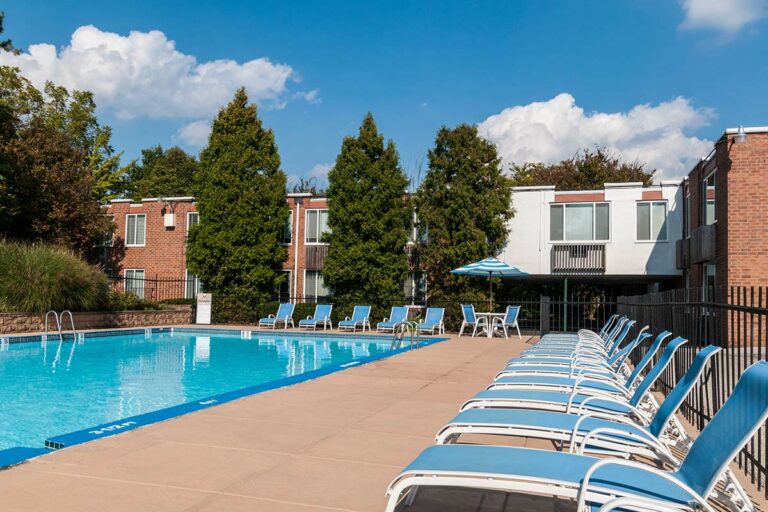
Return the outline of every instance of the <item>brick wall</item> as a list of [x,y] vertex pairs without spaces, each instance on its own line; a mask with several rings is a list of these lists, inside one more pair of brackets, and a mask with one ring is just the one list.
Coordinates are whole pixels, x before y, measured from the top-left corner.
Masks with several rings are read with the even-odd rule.
[[[733,144],[729,141],[721,141],[718,145],[718,153],[723,155],[719,158],[728,169],[725,189],[723,193],[725,199],[723,207],[727,207],[727,228],[724,236],[727,247],[727,286],[768,286],[768,133],[750,133],[744,144]],[[721,194],[718,182],[718,194]]]
[[[142,327],[165,325],[180,325],[192,323],[192,307],[181,305],[172,309],[153,311],[88,312],[74,314],[74,320],[77,330],[83,330],[103,328]],[[0,334],[12,334],[30,332],[40,332],[44,330],[44,315],[25,313],[1,313],[0,318]]]
[[[196,212],[196,204],[192,198],[178,200],[162,201],[147,199],[140,202],[114,201],[105,208],[105,214],[114,216],[116,228],[108,266],[114,275],[124,275],[125,269],[144,269],[146,279],[186,279],[186,237],[189,212]],[[328,208],[327,199],[320,197],[297,197],[287,196],[286,203],[293,213],[291,244],[285,244],[287,256],[282,268],[289,272],[291,297],[303,297],[306,262],[305,227],[307,209],[324,209]],[[126,217],[130,214],[146,214],[146,240],[142,247],[126,246]],[[175,215],[175,228],[165,228],[163,215],[172,211]],[[149,290],[151,284],[147,283],[145,290]]]
[[[186,268],[186,239],[188,219],[188,213],[196,211],[195,203],[191,200],[163,202],[155,200],[145,200],[141,202],[113,202],[106,209],[105,213],[113,215],[116,227],[113,242],[116,264],[112,269],[115,274],[123,274],[125,269],[144,269],[146,278],[163,278],[184,279]],[[146,232],[145,243],[142,247],[126,246],[126,219],[128,214],[146,214]],[[164,213],[173,213],[175,217],[175,227],[164,227]]]

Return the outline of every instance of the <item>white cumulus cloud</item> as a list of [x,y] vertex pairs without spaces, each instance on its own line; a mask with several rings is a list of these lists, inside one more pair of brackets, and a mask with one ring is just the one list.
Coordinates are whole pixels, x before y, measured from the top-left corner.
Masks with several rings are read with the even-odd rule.
[[507,108],[477,125],[481,135],[496,144],[504,164],[534,162],[554,163],[572,157],[578,150],[600,146],[606,147],[626,160],[644,162],[648,169],[658,168],[657,179],[682,177],[703,156],[711,149],[712,141],[691,136],[689,132],[707,124],[715,113],[710,109],[693,107],[687,99],[681,97],[655,105],[644,104],[635,106],[627,112],[606,113],[598,112],[587,113],[577,105],[573,96],[564,92],[551,100]]
[[322,183],[327,182],[328,176],[329,171],[333,168],[333,164],[324,164],[320,163],[315,165],[308,171],[307,176],[310,178],[314,178],[318,183]]
[[712,29],[727,34],[734,34],[746,26],[766,16],[766,0],[683,0],[682,4],[685,14],[685,18],[680,28],[693,29]]
[[211,131],[211,126],[209,121],[203,120],[199,120],[186,124],[180,128],[173,137],[173,141],[178,141],[187,146],[200,148],[206,145]]
[[[266,106],[281,108],[292,95],[288,90],[289,83],[299,81],[298,75],[290,65],[274,62],[264,57],[241,63],[227,59],[198,62],[194,56],[180,52],[173,41],[162,32],[155,30],[147,32],[132,31],[126,36],[104,31],[90,25],[80,27],[72,34],[70,43],[59,50],[51,44],[34,44],[18,56],[7,52],[0,53],[0,64],[19,67],[24,75],[39,87],[48,79],[68,88],[92,91],[100,108],[110,109],[120,118],[128,119],[138,117],[161,118],[193,118],[212,117],[218,109],[229,101],[237,88],[244,85],[251,100]],[[300,96],[311,102],[318,101],[318,92],[311,91]]]

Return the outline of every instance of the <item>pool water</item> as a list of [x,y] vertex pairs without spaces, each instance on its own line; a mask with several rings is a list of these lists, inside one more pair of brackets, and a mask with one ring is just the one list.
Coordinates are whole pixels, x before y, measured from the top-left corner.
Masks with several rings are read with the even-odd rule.
[[5,344],[0,352],[0,450],[16,446],[42,447],[47,438],[231,391],[344,363],[389,351],[390,346],[387,338],[320,337],[252,332],[252,339],[242,339],[238,333],[201,332],[197,331],[91,337],[75,342],[70,341],[26,342]]

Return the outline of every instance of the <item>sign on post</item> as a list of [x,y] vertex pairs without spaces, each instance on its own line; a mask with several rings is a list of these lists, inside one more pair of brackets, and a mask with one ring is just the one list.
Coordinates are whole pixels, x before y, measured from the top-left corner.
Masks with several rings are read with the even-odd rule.
[[196,324],[211,324],[211,316],[212,294],[208,293],[199,293],[197,296],[197,301]]

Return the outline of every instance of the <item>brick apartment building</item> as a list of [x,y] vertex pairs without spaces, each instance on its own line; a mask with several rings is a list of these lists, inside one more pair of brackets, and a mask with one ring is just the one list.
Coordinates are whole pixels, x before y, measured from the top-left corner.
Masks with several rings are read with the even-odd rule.
[[[111,217],[115,225],[115,232],[104,248],[102,258],[108,273],[125,278],[117,284],[140,297],[159,299],[183,297],[194,298],[201,289],[200,280],[186,268],[187,233],[190,227],[200,221],[193,196],[165,198],[146,198],[136,202],[129,199],[115,199],[105,206],[105,214]],[[328,248],[321,238],[328,229],[327,223],[328,207],[326,198],[306,193],[288,193],[286,199],[290,214],[280,239],[288,252],[282,269],[289,276],[277,292],[284,301],[289,298],[312,299],[329,295],[322,279],[322,268]]]
[[702,288],[703,299],[711,298],[715,290],[723,290],[731,286],[758,287],[768,285],[768,127],[727,129],[715,144],[710,154],[694,167],[683,184],[683,237],[677,243],[677,267],[683,270],[684,285],[688,288]]
[[[704,298],[710,298],[714,291],[729,286],[766,286],[768,279],[768,128],[727,129],[706,158],[702,159],[682,182],[664,181],[650,188],[638,183],[606,184],[602,191],[554,191],[554,187],[522,187],[514,190],[514,201],[517,213],[510,223],[509,241],[499,257],[534,276],[556,278],[566,274],[597,284],[628,283],[647,285],[648,291],[681,287],[700,289]],[[196,296],[201,284],[186,268],[186,238],[189,227],[200,220],[193,197],[147,198],[137,202],[117,198],[105,206],[105,213],[113,218],[117,230],[102,254],[108,271],[123,277],[124,287],[142,297],[158,299]],[[327,230],[328,199],[307,193],[288,193],[285,201],[291,212],[281,238],[288,254],[282,270],[288,275],[279,291],[281,299],[311,300],[330,295],[322,279],[323,264],[329,248],[321,238]],[[413,271],[404,286],[405,297],[422,296],[427,292],[417,262],[410,260]],[[414,230],[405,249],[411,257],[417,234]]]

